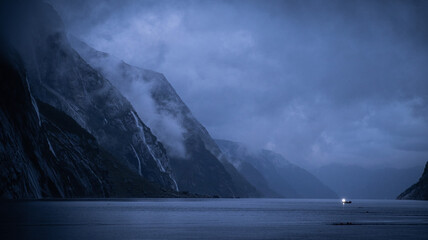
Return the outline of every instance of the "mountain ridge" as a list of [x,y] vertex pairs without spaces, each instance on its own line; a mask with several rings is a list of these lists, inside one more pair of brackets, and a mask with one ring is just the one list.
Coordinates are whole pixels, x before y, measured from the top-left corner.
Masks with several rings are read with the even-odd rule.
[[155,182],[164,187],[177,190],[177,185],[170,169],[168,157],[163,146],[140,119],[130,103],[100,74],[86,63],[69,44],[60,18],[50,5],[34,2],[24,7],[33,9],[21,22],[25,23],[32,22],[30,29],[23,29],[22,36],[29,35],[25,40],[31,43],[20,48],[19,52],[24,62],[32,92],[35,97],[64,112],[75,120],[90,133],[95,136],[100,145],[132,171],[144,176],[148,181]]
[[[255,189],[224,157],[220,150],[203,125],[199,123],[168,81],[163,74],[130,65],[104,52],[100,52],[74,37],[70,37],[73,46],[93,68],[98,70],[108,79],[135,104],[142,101],[151,102],[154,109],[149,115],[150,108],[136,108],[139,113],[151,126],[157,135],[168,135],[162,133],[170,126],[166,124],[157,124],[163,122],[172,123],[180,128],[181,132],[172,138],[176,141],[172,145],[166,142],[171,154],[171,165],[178,180],[179,188],[187,191],[231,197],[255,197],[260,196]],[[182,143],[185,155],[174,154],[173,146],[177,141]],[[141,91],[150,96],[150,98],[143,98]]]
[[[280,154],[264,149],[251,149],[241,143],[225,140],[216,139],[216,141],[226,156],[237,169],[242,172],[243,175],[249,178],[252,178],[245,170],[242,166],[246,166],[243,164],[249,164],[262,175],[267,183],[268,187],[267,191],[276,193],[280,195],[280,197],[293,198],[337,198],[337,195],[330,189],[309,172],[293,164],[287,160]],[[266,188],[266,184],[259,186]]]

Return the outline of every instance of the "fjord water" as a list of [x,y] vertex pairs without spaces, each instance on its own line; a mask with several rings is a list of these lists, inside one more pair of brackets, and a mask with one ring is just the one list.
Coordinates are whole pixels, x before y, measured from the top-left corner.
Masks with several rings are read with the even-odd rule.
[[35,201],[3,202],[1,210],[1,226],[0,239],[178,239],[377,239],[428,239],[428,201],[368,200],[354,200],[352,204],[343,205],[339,200],[260,199],[133,199],[131,200],[97,201]]

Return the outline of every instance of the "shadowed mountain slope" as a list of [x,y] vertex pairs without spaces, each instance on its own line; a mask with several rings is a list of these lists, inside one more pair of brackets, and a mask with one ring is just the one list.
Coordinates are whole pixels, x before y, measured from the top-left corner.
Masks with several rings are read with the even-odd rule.
[[13,59],[12,55],[2,53],[0,60],[0,190],[0,198],[28,199],[35,198],[59,198],[94,197],[98,198],[109,197],[195,197],[196,195],[179,193],[162,187],[154,183],[150,183],[140,175],[123,165],[100,146],[95,138],[70,117],[63,112],[45,103],[36,100],[31,94],[22,65],[17,58]]
[[[71,44],[87,62],[115,85],[136,107],[138,113],[160,138],[166,147],[171,159],[171,166],[176,177],[180,190],[185,190],[197,193],[230,197],[256,197],[261,196],[256,190],[224,157],[217,145],[203,126],[197,120],[166,79],[163,74],[130,65],[106,53],[97,51],[74,37],[70,37]],[[171,125],[181,132],[171,137]]]
[[169,164],[169,159],[163,146],[152,133],[150,129],[143,123],[129,101],[100,74],[85,62],[69,44],[60,18],[50,5],[34,1],[18,7],[19,14],[11,16],[20,31],[10,35],[22,59],[33,96],[71,116],[77,123],[94,136],[98,143],[125,167],[143,177],[149,181],[168,189],[176,190],[177,186]]
[[403,199],[424,200],[428,200],[428,162],[427,162],[423,173],[418,182],[413,185],[406,190],[397,197],[399,199]]
[[[255,184],[260,187],[259,191],[268,193],[273,191],[283,197],[290,198],[336,198],[337,196],[334,192],[322,183],[314,176],[307,171],[291,163],[279,154],[266,150],[255,150],[247,148],[245,145],[231,141],[221,140],[216,140],[222,151],[235,167],[251,182],[257,181],[263,185]],[[260,180],[260,173],[264,180]],[[254,174],[256,170],[259,174]]]

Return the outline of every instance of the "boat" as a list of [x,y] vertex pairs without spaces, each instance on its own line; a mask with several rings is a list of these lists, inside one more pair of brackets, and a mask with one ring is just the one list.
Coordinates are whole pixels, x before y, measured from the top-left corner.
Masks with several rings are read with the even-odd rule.
[[342,204],[348,204],[352,203],[352,201],[346,200],[344,197],[342,200]]

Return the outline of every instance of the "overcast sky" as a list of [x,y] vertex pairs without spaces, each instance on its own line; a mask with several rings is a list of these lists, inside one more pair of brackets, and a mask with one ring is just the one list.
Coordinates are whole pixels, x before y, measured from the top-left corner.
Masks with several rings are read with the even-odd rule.
[[163,73],[195,115],[214,137],[242,142],[254,147],[265,148],[281,153],[290,160],[306,167],[314,167],[333,162],[371,166],[383,166],[402,167],[422,165],[428,160],[428,1],[223,1],[82,1],[50,0],[63,18],[68,31],[97,49],[112,54],[131,64]]

